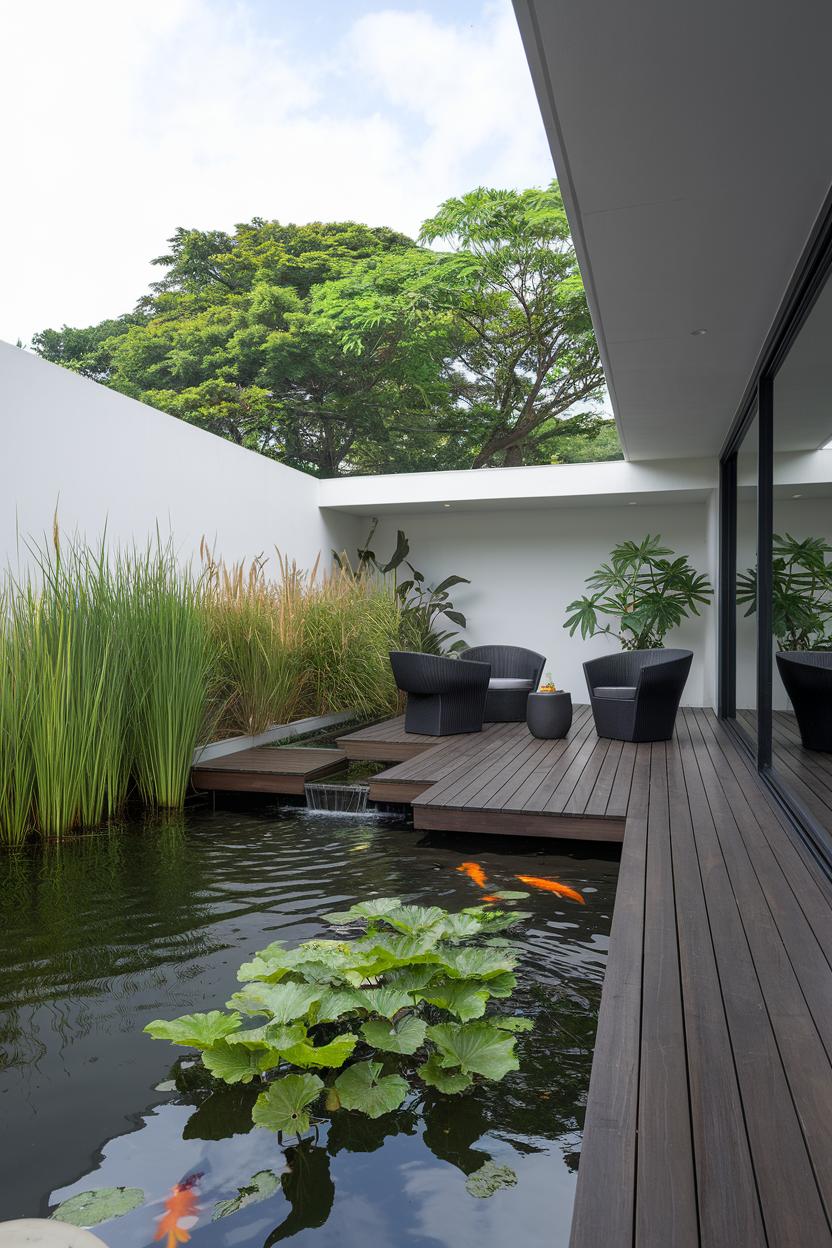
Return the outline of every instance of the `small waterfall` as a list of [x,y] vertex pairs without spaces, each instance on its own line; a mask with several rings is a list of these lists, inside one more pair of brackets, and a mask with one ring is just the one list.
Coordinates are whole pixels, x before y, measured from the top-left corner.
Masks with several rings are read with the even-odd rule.
[[366,784],[345,784],[315,782],[304,784],[307,809],[335,813],[352,814],[365,813],[367,809],[369,788]]

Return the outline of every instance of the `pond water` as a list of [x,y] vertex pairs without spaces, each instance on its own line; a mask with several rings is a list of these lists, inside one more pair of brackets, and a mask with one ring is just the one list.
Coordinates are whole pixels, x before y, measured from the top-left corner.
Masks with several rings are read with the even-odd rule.
[[[0,858],[0,1105],[2,1172],[0,1219],[43,1215],[73,1194],[113,1185],[142,1188],[144,1204],[95,1230],[111,1248],[150,1246],[171,1187],[192,1177],[200,1217],[190,1231],[193,1248],[263,1247],[290,1239],[300,1248],[400,1248],[492,1248],[566,1245],[617,873],[616,855],[549,842],[425,836],[395,821],[341,818],[271,807],[254,812],[201,812],[111,829],[55,848]],[[374,895],[454,909],[477,903],[481,892],[457,867],[471,859],[482,865],[492,889],[519,889],[518,873],[553,878],[580,892],[586,904],[534,889],[522,906],[534,915],[510,934],[520,958],[514,1005],[537,1020],[534,1032],[517,1036],[520,1070],[460,1096],[413,1099],[378,1121],[341,1111],[298,1145],[251,1125],[251,1088],[206,1089],[174,1048],[141,1034],[148,1020],[221,1007],[237,987],[236,970],[254,951],[279,938],[292,944],[331,932],[318,916]],[[470,1194],[470,1178],[488,1159],[515,1172],[517,1182],[485,1199]],[[217,1207],[262,1174],[256,1182],[265,1198],[217,1218]]]

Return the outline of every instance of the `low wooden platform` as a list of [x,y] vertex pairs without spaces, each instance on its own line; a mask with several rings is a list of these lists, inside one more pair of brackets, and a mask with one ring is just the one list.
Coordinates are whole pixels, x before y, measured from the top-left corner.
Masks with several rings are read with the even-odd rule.
[[264,746],[219,757],[192,769],[191,778],[195,789],[208,791],[249,792],[303,795],[305,782],[325,778],[345,765],[346,755],[341,749],[288,747],[279,748]]
[[[343,750],[349,760],[364,761],[399,762],[413,758],[427,749],[436,746],[439,739],[435,737],[405,732],[403,716],[398,716],[338,738],[336,743],[339,749]],[[451,738],[443,738],[446,743]]]
[[759,778],[747,754],[710,711],[684,710],[673,742],[637,746],[582,1146],[571,1241],[572,1248],[729,1248],[830,1248],[832,1197],[832,888]]

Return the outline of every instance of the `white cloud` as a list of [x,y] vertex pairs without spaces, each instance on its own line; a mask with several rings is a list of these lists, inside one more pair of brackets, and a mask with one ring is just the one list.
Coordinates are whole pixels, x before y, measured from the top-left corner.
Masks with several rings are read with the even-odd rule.
[[0,266],[0,338],[25,340],[46,325],[85,324],[128,310],[158,272],[148,264],[178,224],[223,229],[257,214],[291,220],[354,218],[414,232],[442,199],[478,184],[539,185],[551,176],[551,163],[509,0],[484,5],[481,18],[473,23],[433,17],[408,3],[368,14],[358,2],[348,31],[321,47],[319,27],[309,47],[276,38],[264,29],[263,11],[252,4],[194,0],[32,0],[0,11],[0,108],[7,124],[4,145],[5,190],[0,207],[5,244]]

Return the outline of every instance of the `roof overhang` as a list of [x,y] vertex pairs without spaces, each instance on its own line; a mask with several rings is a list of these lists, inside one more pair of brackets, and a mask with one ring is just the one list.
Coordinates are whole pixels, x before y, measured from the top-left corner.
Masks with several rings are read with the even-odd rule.
[[717,455],[789,282],[829,190],[832,167],[829,50],[832,40],[832,7],[821,0],[701,0],[695,5],[659,0],[513,0],[578,253],[621,438],[629,459]]

